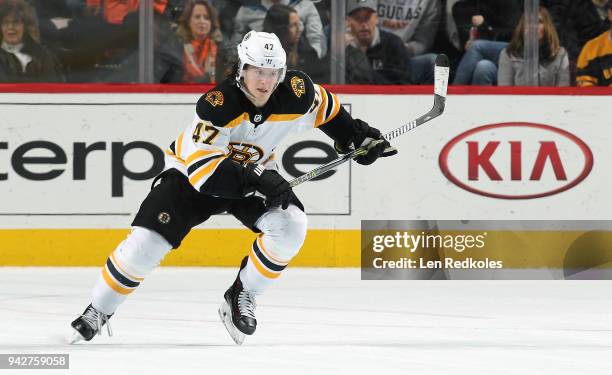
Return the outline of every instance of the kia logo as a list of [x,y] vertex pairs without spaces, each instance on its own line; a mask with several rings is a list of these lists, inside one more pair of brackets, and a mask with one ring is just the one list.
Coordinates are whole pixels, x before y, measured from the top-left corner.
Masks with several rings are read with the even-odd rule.
[[588,176],[593,166],[593,155],[586,143],[571,133],[548,125],[518,122],[486,125],[471,129],[455,137],[444,146],[439,155],[439,165],[443,173],[452,183],[470,192],[488,197],[504,199],[532,199],[553,195],[573,188]]

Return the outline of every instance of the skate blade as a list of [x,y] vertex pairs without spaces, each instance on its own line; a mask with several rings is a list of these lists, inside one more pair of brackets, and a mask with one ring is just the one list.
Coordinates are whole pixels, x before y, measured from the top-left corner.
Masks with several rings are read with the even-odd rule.
[[72,345],[73,344],[75,344],[81,341],[85,341],[84,337],[77,331],[73,329],[71,333],[68,338],[68,343]]
[[228,303],[225,300],[224,303],[219,307],[218,311],[220,318],[229,334],[236,344],[241,345],[243,344],[246,335],[239,331],[234,325],[231,318],[231,311]]

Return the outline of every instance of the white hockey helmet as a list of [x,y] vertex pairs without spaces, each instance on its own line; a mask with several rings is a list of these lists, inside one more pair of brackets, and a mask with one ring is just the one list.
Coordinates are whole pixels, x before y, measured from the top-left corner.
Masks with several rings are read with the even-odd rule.
[[286,53],[283,48],[278,37],[272,33],[259,32],[255,31],[250,31],[244,37],[242,41],[237,47],[239,61],[236,79],[239,86],[241,80],[244,68],[246,64],[258,67],[280,69],[277,85],[283,81],[287,70],[286,61]]

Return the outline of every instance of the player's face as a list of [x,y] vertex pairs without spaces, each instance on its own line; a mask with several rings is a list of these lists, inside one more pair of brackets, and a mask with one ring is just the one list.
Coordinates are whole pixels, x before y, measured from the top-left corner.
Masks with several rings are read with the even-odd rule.
[[194,7],[191,15],[189,24],[193,38],[197,40],[201,40],[205,38],[209,35],[211,28],[211,22],[210,17],[206,8],[204,5],[199,4]]
[[280,72],[279,69],[248,66],[248,67],[244,72],[244,82],[248,91],[254,96],[257,101],[256,105],[264,105],[268,100],[273,92],[279,77]]
[[3,42],[5,42],[10,45],[14,45],[22,43],[23,39],[24,31],[24,25],[23,20],[13,15],[8,15],[3,18],[1,23],[2,37]]
[[347,20],[353,36],[363,45],[368,45],[372,42],[378,19],[377,15],[372,9],[362,8],[351,13]]

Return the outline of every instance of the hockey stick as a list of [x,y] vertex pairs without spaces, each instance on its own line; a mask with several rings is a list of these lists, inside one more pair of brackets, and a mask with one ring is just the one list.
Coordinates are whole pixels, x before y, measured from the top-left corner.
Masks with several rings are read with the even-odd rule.
[[[441,54],[436,57],[434,75],[434,104],[430,111],[414,120],[382,136],[387,140],[387,142],[441,115],[444,111],[446,98],[449,74],[449,65],[448,56]],[[366,146],[358,148],[328,163],[318,167],[290,181],[290,186],[294,187],[304,182],[308,181],[329,171],[334,169],[338,166],[360,155],[366,154],[370,148],[382,141],[375,141]]]

